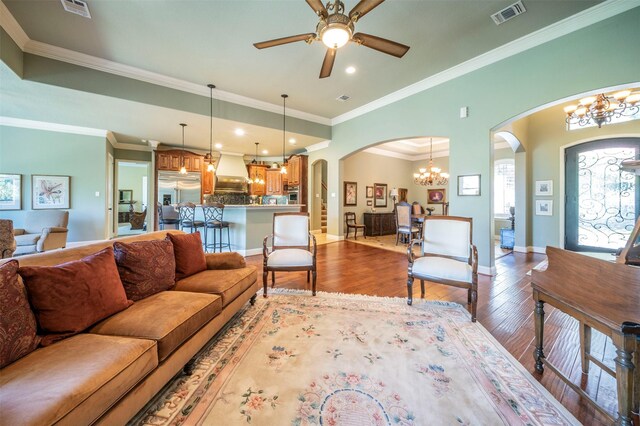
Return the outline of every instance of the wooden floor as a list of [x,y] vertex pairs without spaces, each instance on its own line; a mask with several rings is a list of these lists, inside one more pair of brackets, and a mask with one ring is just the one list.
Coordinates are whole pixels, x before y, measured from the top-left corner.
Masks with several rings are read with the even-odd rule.
[[[477,319],[530,372],[581,422],[588,425],[609,424],[604,417],[568,387],[549,370],[541,376],[534,371],[533,350],[534,322],[532,317],[534,306],[530,285],[530,277],[525,274],[534,266],[544,259],[545,255],[513,253],[496,260],[497,275],[493,277],[481,275],[479,281]],[[406,297],[407,260],[405,255],[390,251],[346,241],[342,241],[318,246],[318,280],[317,287],[319,291],[398,297]],[[545,322],[545,352],[547,358],[578,383],[612,413],[617,411],[615,380],[592,364],[589,376],[582,376],[579,355],[578,322],[547,304]],[[467,295],[466,290],[435,284],[427,284],[427,299],[452,301],[466,305]],[[305,272],[276,273],[276,287],[299,289],[310,289]],[[614,349],[610,341],[594,330],[592,352],[609,366],[613,366]],[[262,280],[262,255],[248,257],[246,262],[259,268],[258,278]],[[420,282],[414,286],[414,303],[419,303]]]

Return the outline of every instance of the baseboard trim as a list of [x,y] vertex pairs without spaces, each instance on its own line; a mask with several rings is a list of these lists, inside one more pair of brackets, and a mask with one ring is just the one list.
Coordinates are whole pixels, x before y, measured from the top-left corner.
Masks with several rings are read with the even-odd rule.
[[327,232],[327,239],[330,239],[334,241],[340,241],[345,239],[344,235],[340,235],[328,234]]
[[531,253],[546,254],[546,247],[526,246],[527,247],[521,246],[514,246],[513,250],[515,251],[513,252],[527,253]]
[[255,255],[262,254],[262,248],[254,248],[256,249],[242,250],[236,250],[238,253],[244,257],[252,256]]
[[494,276],[496,275],[496,267],[494,266],[489,267],[485,266],[478,266],[478,273],[483,275]]

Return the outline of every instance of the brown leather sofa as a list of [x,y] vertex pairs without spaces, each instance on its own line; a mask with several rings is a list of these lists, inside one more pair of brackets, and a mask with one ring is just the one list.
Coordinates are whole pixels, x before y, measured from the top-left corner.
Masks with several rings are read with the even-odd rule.
[[[259,287],[254,266],[246,266],[244,259],[238,253],[206,254],[207,269],[178,282],[173,290],[158,293],[136,302],[130,307],[99,322],[85,332],[36,350],[0,370],[0,425],[85,425],[94,424],[117,425],[124,424],[161,390],[227,322],[248,300],[254,301]],[[20,266],[41,265],[55,265],[88,256],[118,241],[128,242],[165,238],[167,231],[152,233],[18,258]]]

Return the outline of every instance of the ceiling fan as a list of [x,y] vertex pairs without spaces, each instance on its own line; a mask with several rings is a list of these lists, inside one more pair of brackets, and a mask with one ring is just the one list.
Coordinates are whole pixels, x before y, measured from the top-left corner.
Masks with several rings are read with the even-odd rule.
[[307,4],[313,9],[320,19],[316,27],[316,32],[296,35],[253,44],[256,48],[260,49],[272,47],[299,41],[304,41],[309,44],[320,39],[327,46],[327,50],[320,73],[319,78],[330,77],[336,55],[336,51],[350,41],[399,58],[403,57],[410,47],[400,43],[364,33],[354,33],[356,22],[385,0],[360,0],[352,10],[346,16],[343,2],[339,0],[330,1],[324,6],[321,0],[306,0]]

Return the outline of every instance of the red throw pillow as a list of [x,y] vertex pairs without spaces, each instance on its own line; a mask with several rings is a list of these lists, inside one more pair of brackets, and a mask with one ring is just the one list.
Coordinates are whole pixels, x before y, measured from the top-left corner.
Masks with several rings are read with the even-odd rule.
[[114,242],[114,254],[121,280],[128,298],[135,301],[145,298],[159,292],[171,289],[175,284],[175,275],[176,265],[172,241],[162,240],[153,240],[128,243]]
[[47,334],[40,345],[45,346],[63,338],[76,334],[103,319],[125,309],[133,303],[127,299],[116,265],[112,246],[84,258],[54,266],[41,266],[21,267],[18,272],[23,278],[31,304],[35,313],[40,329]]
[[167,239],[172,242],[174,251],[176,268],[176,280],[180,280],[199,272],[206,270],[206,261],[199,232],[187,234],[175,234],[171,233],[167,234]]
[[36,335],[37,327],[34,314],[30,308],[25,288],[18,278],[18,261],[12,260],[0,266],[0,368],[4,367],[36,349],[41,339]]

